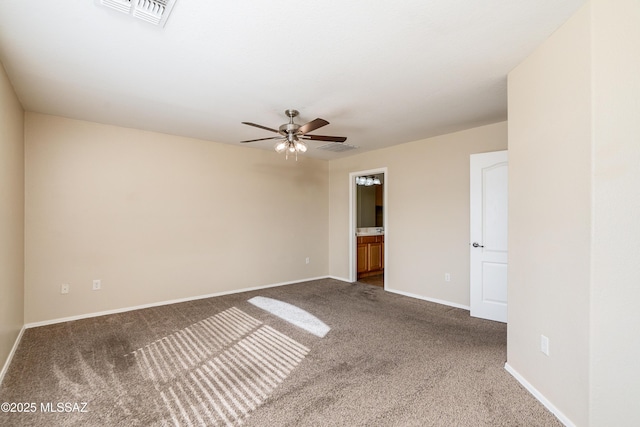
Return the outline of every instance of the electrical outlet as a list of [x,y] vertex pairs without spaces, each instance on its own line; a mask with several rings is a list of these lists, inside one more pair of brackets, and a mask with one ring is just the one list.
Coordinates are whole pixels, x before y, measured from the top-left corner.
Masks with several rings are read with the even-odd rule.
[[101,288],[101,280],[99,279],[94,279],[92,284],[92,288],[95,292],[95,290],[100,290]]
[[541,343],[540,341],[541,348],[541,352],[548,356],[549,356],[549,340],[547,336],[541,335]]
[[306,264],[309,264],[310,262],[310,258],[308,257],[306,257]]
[[63,294],[68,294],[70,290],[70,285],[68,284],[62,284],[61,286],[60,293]]
[[445,273],[445,280],[446,282],[450,282],[451,278],[451,277],[450,273]]

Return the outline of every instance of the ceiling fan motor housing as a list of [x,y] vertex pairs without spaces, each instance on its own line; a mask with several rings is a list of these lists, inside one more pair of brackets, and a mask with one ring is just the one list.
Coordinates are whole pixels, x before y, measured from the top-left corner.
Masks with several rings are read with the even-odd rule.
[[279,127],[279,133],[286,136],[286,135],[291,133],[293,134],[297,133],[300,127],[302,127],[298,124],[294,123],[286,123],[288,124],[284,124]]

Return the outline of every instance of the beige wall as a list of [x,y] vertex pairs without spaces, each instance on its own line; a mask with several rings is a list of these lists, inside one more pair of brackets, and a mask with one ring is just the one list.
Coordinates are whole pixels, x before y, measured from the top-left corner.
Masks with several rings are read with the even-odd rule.
[[[389,169],[384,183],[387,188],[387,227],[385,240],[387,280],[385,288],[463,306],[469,306],[469,154],[507,149],[507,123],[503,122],[356,155],[330,162],[330,274],[335,277],[349,279],[349,173],[385,167]],[[444,273],[451,273],[451,282],[444,282]]]
[[[578,425],[586,427],[588,418],[589,313],[591,225],[591,100],[590,7],[584,7],[508,76],[509,131],[509,285],[508,363],[571,420]],[[546,356],[540,350],[540,338],[542,334],[549,338],[550,355]]]
[[593,92],[594,106],[593,133],[594,137],[593,188],[593,227],[591,324],[591,371],[590,426],[640,426],[640,410],[637,405],[640,398],[640,333],[640,311],[637,306],[640,299],[640,27],[640,2],[636,0],[598,0],[592,2],[593,42]]
[[24,322],[24,201],[24,113],[5,72],[4,67],[0,63],[0,370],[4,365]]
[[[594,0],[585,6],[533,54],[509,75],[509,139],[510,161],[509,196],[509,297],[508,364],[574,424],[580,426],[635,426],[640,424],[637,402],[640,391],[640,370],[637,362],[640,352],[637,330],[640,320],[636,303],[640,298],[640,223],[637,216],[640,211],[640,50],[640,2],[629,0]],[[540,353],[540,334],[550,337],[550,357]]]
[[[25,320],[29,323],[176,299],[323,276],[328,274],[328,162],[303,157],[297,163],[273,152],[80,121],[33,113],[26,113],[26,227]],[[92,279],[102,279],[103,290],[91,291]],[[60,295],[61,283],[70,283],[71,293]]]

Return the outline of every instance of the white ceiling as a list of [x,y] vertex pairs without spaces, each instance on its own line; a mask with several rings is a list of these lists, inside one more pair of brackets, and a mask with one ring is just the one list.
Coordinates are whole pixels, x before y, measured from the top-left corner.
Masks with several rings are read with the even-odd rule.
[[[283,110],[294,107],[302,113],[295,121],[301,124],[320,116],[331,124],[312,133],[347,137],[347,143],[360,147],[356,150],[334,153],[313,149],[323,142],[311,142],[307,156],[331,159],[507,119],[506,75],[579,8],[586,0],[399,0],[395,1],[345,0],[304,1],[282,0],[207,1],[203,0],[177,0],[165,28],[159,28],[88,0],[1,0],[0,5],[0,57],[25,110],[240,145],[239,140],[275,136],[270,132],[240,124],[243,120],[274,128],[288,121]],[[250,144],[255,148],[272,149],[272,140]]]

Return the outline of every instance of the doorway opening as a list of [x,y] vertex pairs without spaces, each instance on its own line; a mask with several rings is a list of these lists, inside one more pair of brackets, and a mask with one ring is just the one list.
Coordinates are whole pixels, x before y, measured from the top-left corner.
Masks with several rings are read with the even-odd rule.
[[350,173],[350,281],[364,283],[384,287],[387,282],[387,252],[386,248],[388,241],[388,205],[387,200],[388,179],[387,168],[381,168]]

